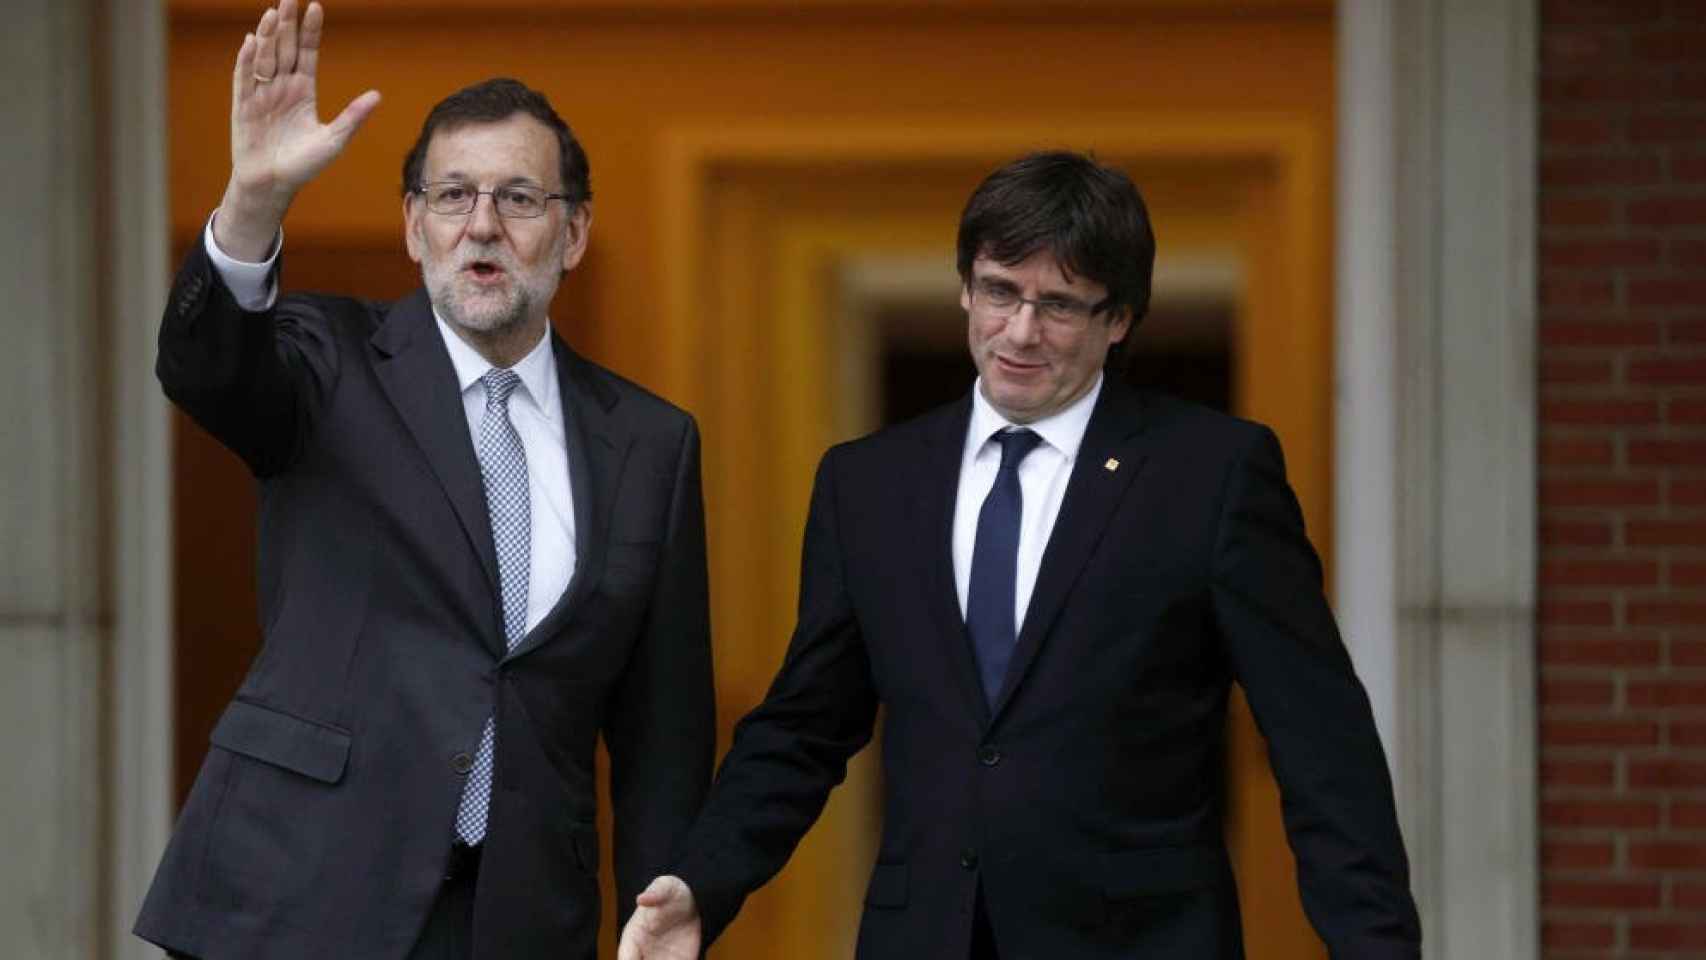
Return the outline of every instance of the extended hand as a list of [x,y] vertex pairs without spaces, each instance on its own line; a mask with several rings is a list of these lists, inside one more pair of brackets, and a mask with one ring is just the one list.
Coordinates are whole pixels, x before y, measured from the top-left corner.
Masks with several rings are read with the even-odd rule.
[[352,135],[380,101],[378,91],[370,90],[353,99],[331,123],[319,123],[316,74],[323,24],[323,9],[317,1],[309,3],[298,24],[297,0],[281,0],[278,9],[267,9],[254,33],[245,36],[234,67],[232,103],[232,173],[215,227],[215,239],[226,253],[240,260],[257,261],[264,257],[295,194],[341,152]]
[[665,875],[655,879],[636,899],[637,908],[622,931],[617,960],[697,960],[701,942],[701,923],[691,890],[685,882],[675,876]]

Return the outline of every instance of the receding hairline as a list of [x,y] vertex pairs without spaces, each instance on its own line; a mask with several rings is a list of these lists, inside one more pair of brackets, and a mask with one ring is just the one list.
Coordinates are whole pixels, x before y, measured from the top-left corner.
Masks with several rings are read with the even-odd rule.
[[[438,124],[427,139],[421,154],[421,176],[425,180],[434,144],[439,142],[441,135],[452,135],[472,128],[500,126],[521,118],[532,122],[557,155],[548,163],[554,179],[561,179],[564,156],[562,145],[556,133],[549,125],[525,110],[518,109],[503,117],[495,119],[483,118],[460,118]],[[556,191],[567,190],[567,183],[553,187],[545,182],[538,182],[539,186]],[[530,182],[530,177],[509,177],[503,183]],[[459,171],[443,171],[439,175],[444,177],[453,175]]]

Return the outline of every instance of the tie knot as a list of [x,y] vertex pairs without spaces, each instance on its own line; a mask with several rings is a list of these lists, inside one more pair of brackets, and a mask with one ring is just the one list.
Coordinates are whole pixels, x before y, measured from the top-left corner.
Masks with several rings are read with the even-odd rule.
[[1040,443],[1042,438],[1032,430],[1021,428],[1012,430],[1005,430],[995,433],[993,438],[1002,448],[1001,470],[1016,469],[1026,456]]
[[480,380],[486,391],[488,406],[506,410],[509,397],[521,382],[520,378],[512,369],[494,368],[483,375]]

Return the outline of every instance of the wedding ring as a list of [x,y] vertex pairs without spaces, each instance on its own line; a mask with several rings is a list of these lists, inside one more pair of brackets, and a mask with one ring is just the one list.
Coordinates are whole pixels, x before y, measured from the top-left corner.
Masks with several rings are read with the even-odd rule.
[[263,84],[271,82],[274,80],[274,76],[263,76],[257,73],[253,74],[253,78],[256,83]]

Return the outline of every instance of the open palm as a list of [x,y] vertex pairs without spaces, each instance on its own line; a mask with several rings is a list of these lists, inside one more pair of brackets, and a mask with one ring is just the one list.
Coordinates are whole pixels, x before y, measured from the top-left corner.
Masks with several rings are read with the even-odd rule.
[[[229,225],[234,241],[254,240],[262,233],[267,244],[296,193],[341,153],[351,136],[377,105],[380,95],[372,89],[355,98],[329,123],[320,123],[317,102],[317,72],[325,14],[319,2],[310,2],[298,18],[298,0],[283,0],[263,15],[255,31],[245,36],[234,66],[231,122],[232,176],[221,211],[240,221]],[[220,224],[220,241],[224,244],[227,224]]]

